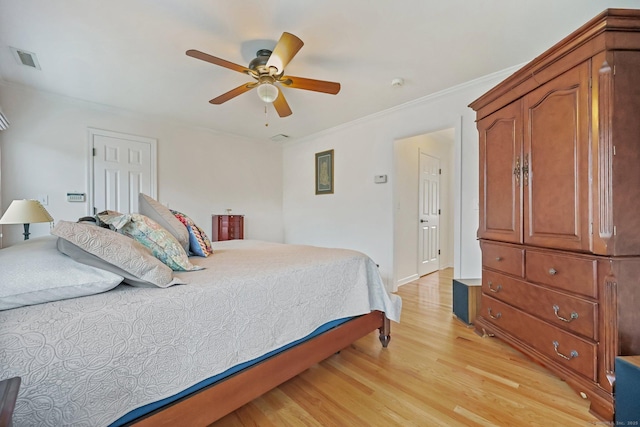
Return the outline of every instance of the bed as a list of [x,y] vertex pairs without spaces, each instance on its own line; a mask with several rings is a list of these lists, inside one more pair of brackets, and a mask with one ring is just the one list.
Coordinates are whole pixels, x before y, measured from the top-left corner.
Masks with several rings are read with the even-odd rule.
[[[384,347],[390,340],[390,320],[400,321],[401,299],[386,291],[375,264],[369,257],[356,251],[243,240],[214,243],[212,255],[207,257],[190,256],[191,271],[173,271],[170,286],[136,286],[120,283],[90,295],[78,295],[48,302],[40,301],[0,311],[0,379],[20,377],[22,381],[13,417],[15,426],[49,426],[72,425],[112,426],[207,425],[377,329]],[[46,265],[60,265],[69,262],[96,269],[89,261],[63,255],[60,246],[66,240],[58,235],[44,237],[0,251],[0,283],[9,283],[12,279],[1,264],[33,255],[35,248],[59,259]],[[15,267],[26,275],[38,273]]]

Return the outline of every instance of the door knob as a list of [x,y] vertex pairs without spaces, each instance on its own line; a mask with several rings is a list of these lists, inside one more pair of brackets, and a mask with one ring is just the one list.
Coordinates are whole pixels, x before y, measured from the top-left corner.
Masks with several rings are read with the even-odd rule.
[[428,220],[420,219],[420,222],[423,223],[428,222]]

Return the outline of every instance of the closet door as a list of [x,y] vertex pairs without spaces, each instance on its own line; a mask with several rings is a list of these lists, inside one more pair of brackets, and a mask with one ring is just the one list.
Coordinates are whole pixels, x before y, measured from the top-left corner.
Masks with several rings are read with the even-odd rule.
[[522,243],[521,188],[522,172],[522,106],[521,101],[516,101],[479,121],[478,126],[480,145],[480,170],[479,209],[480,213],[478,234],[479,238],[518,243]]
[[589,117],[589,64],[585,62],[560,75],[524,97],[524,154],[522,179],[524,192],[524,242],[530,244],[561,249],[590,250],[589,227]]

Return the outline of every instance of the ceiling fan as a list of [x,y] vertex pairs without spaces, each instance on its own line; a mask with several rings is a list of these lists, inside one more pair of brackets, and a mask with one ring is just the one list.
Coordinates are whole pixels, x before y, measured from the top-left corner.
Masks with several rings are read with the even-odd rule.
[[237,87],[209,101],[212,104],[219,105],[256,87],[258,94],[263,101],[268,103],[272,102],[279,116],[283,117],[290,116],[292,112],[282,92],[278,85],[290,88],[308,90],[336,95],[340,90],[340,83],[283,75],[286,66],[302,47],[304,43],[296,35],[284,32],[280,38],[273,51],[266,49],[258,50],[257,55],[247,67],[230,62],[196,50],[189,50],[185,53],[189,56],[249,75],[256,80]]

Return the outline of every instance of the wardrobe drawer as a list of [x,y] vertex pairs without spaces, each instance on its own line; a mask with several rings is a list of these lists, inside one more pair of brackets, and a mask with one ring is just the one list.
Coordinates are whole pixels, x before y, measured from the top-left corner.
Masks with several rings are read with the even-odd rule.
[[568,332],[547,323],[537,318],[486,295],[482,295],[482,310],[481,314],[485,319],[548,357],[553,361],[570,369],[595,382],[596,380],[597,344],[576,336]]
[[489,268],[524,278],[524,249],[517,247],[498,244],[481,241],[482,257],[482,261],[483,267]]
[[584,257],[578,257],[548,252],[538,252],[534,250],[527,250],[526,255],[526,277],[528,281],[546,285],[595,298],[597,298],[597,260]]
[[598,303],[569,295],[487,270],[483,270],[482,279],[482,291],[486,294],[519,308],[530,314],[545,320],[561,328],[597,341],[598,327],[597,329]]

